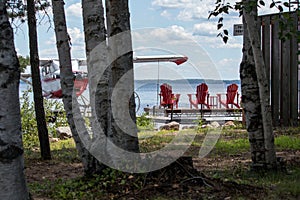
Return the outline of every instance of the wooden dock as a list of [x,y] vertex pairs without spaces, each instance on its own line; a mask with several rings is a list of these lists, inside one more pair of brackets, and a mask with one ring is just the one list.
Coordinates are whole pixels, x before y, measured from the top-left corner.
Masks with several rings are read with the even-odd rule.
[[151,115],[155,117],[163,116],[165,120],[166,119],[169,119],[169,121],[176,121],[180,120],[196,119],[200,117],[204,119],[216,117],[224,120],[229,117],[234,118],[234,117],[238,118],[242,118],[243,114],[243,110],[241,109],[230,108],[212,109],[201,109],[181,108],[172,109],[154,108],[144,108],[144,111],[150,115]]
[[201,113],[205,114],[206,113],[238,113],[242,113],[242,109],[228,108],[229,109],[224,108],[218,109],[198,109],[182,108],[178,108],[176,109],[165,109],[165,112],[169,114],[171,113],[175,114],[179,114],[179,113],[183,114],[188,113],[194,114]]

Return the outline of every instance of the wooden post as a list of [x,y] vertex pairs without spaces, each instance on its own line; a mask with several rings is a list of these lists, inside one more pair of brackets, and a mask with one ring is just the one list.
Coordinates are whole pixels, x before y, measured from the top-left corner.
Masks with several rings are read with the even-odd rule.
[[285,126],[290,126],[290,114],[291,98],[290,89],[291,85],[290,82],[291,74],[290,49],[291,45],[289,40],[287,40],[281,42],[282,46],[282,50],[281,55],[282,59],[280,60],[282,61],[281,66],[282,71],[281,76],[282,77],[281,90],[282,108],[281,106],[280,114],[282,121],[282,125]]
[[[262,20],[263,27],[262,28],[262,40],[263,54],[266,68],[266,72],[268,80],[270,80],[270,48],[271,44],[270,37],[270,16],[266,16],[268,17],[264,17]],[[269,88],[270,90],[270,85]]]
[[[290,113],[290,125],[293,126],[297,126],[298,124],[298,57],[297,53],[298,51],[298,47],[297,36],[295,35],[294,34],[290,41],[290,62],[291,66],[290,71],[291,69],[290,75],[291,73],[290,86],[291,86],[290,91],[291,96]],[[297,31],[298,27],[298,17],[296,12],[295,11],[292,15],[293,19],[293,25],[292,29]]]
[[280,44],[278,36],[279,32],[279,25],[278,20],[273,20],[271,34],[272,34],[271,39],[272,39],[271,46],[271,107],[272,111],[273,125],[275,126],[279,126],[279,114],[280,106],[279,102],[280,98],[280,81],[281,83],[280,76],[280,66],[281,60],[279,52],[280,52]]

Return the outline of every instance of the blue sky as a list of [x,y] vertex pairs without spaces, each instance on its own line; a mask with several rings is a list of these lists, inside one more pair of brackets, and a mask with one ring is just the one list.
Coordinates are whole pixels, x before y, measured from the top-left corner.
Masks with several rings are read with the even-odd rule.
[[[208,20],[208,11],[213,10],[215,0],[201,1],[203,0],[130,0],[131,25],[132,29],[133,47],[136,55],[159,54],[180,54],[188,56],[190,61],[180,66],[175,66],[175,64],[167,63],[136,64],[135,73],[135,79],[151,79],[156,77],[158,66],[160,70],[160,78],[196,78],[233,79],[239,79],[239,65],[242,55],[242,36],[233,36],[232,29],[234,24],[240,24],[241,20],[236,12],[225,16],[224,25],[229,31],[230,38],[227,44],[223,44],[220,37],[217,37],[217,18]],[[79,0],[67,0],[65,6],[68,29],[72,42],[72,58],[85,58],[84,45],[84,39],[81,14],[81,5]],[[43,15],[39,13],[38,18],[39,25],[38,30],[40,58],[57,58],[57,53],[55,43],[54,26],[45,18],[42,20]],[[15,42],[18,54],[25,56],[29,55],[28,42],[27,24],[23,24],[20,28],[16,30],[15,38]],[[48,16],[52,17],[52,12],[50,8]]]

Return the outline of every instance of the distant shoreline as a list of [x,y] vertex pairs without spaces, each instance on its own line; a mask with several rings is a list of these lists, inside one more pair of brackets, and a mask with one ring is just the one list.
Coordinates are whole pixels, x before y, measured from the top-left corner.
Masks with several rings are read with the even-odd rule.
[[[233,83],[240,84],[240,80],[235,79],[231,80],[225,80],[207,79],[177,79],[173,80],[169,79],[159,79],[160,84],[161,83],[163,82],[174,83],[181,83],[179,82],[185,83],[187,82],[191,84],[195,83],[204,82],[210,84],[231,84]],[[133,81],[138,82],[156,83],[159,80],[157,79],[138,79]]]

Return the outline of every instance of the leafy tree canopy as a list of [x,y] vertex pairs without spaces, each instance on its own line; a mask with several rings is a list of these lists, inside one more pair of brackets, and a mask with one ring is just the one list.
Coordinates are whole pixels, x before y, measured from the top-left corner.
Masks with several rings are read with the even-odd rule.
[[21,71],[24,72],[24,71],[26,67],[26,66],[30,65],[30,60],[29,56],[24,57],[22,56],[18,56],[20,67]]
[[[228,34],[228,30],[223,27],[224,14],[228,14],[231,12],[229,11],[239,12],[240,17],[241,16],[243,15],[243,9],[252,10],[253,10],[253,8],[257,6],[259,8],[266,6],[266,4],[264,0],[253,0],[246,4],[243,4],[243,2],[236,2],[232,4],[231,3],[226,1],[227,0],[218,0],[215,2],[215,6],[216,5],[214,10],[209,12],[209,14],[208,19],[209,19],[213,16],[215,17],[220,16],[217,25],[217,29],[221,31],[220,32],[217,36],[222,38],[223,42],[226,44],[229,38]],[[285,2],[278,0],[279,1],[272,0],[269,5],[269,8],[277,8],[282,17],[280,18],[279,19],[281,30],[284,30],[284,27],[291,27],[292,25],[292,19],[288,13],[285,13],[284,10],[288,9],[289,11],[296,10],[299,12],[299,0],[289,1],[290,2]],[[280,37],[282,40],[289,39],[293,34],[297,34],[295,29],[295,31],[292,31],[283,33],[283,31],[280,32]],[[300,41],[299,34],[298,37],[298,41]]]
[[[7,3],[7,8],[8,14],[9,16],[12,20],[16,18],[20,19],[23,24],[26,20],[26,16],[27,6],[24,0],[8,0]],[[35,0],[35,7],[36,11],[45,11],[46,8],[50,6],[50,1],[48,0]]]

